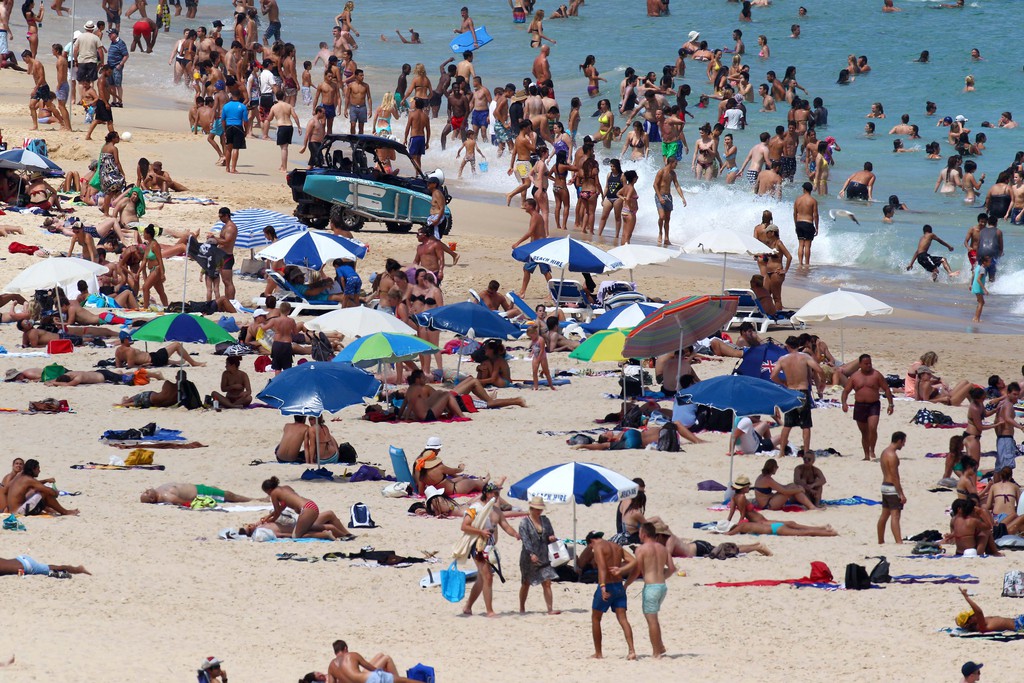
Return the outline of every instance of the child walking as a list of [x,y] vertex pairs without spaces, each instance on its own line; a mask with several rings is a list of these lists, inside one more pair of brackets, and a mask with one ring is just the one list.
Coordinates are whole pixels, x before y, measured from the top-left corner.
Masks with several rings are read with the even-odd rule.
[[533,386],[534,390],[539,390],[539,372],[542,371],[546,378],[548,385],[552,391],[556,390],[551,375],[548,364],[546,346],[545,340],[540,336],[538,326],[534,323],[530,323],[527,328],[527,334],[530,341],[530,350],[532,357],[533,381]]

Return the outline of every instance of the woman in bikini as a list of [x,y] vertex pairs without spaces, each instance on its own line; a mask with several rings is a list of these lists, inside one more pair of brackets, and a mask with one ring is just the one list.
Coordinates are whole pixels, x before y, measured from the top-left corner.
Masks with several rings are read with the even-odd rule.
[[982,173],[980,179],[975,177],[975,172],[977,169],[977,164],[973,160],[969,160],[964,163],[964,173],[962,181],[962,187],[965,193],[964,202],[970,204],[975,202],[985,180],[985,173]]
[[568,172],[579,173],[580,169],[568,163],[568,152],[558,151],[556,155],[556,159],[551,171],[555,204],[554,213],[556,229],[567,230],[571,202],[568,187]]
[[610,101],[607,99],[601,99],[598,104],[598,119],[599,129],[595,134],[594,139],[601,142],[606,149],[610,149],[613,137],[614,115],[610,109]]
[[788,503],[794,501],[808,509],[813,509],[817,506],[809,499],[801,486],[795,484],[785,485],[781,484],[774,479],[774,475],[779,471],[777,460],[772,458],[767,460],[753,486],[756,504],[763,509],[780,510]]
[[758,55],[762,60],[767,60],[770,56],[770,49],[768,45],[768,38],[764,35],[758,35],[758,44],[760,48]]
[[26,23],[26,36],[32,56],[36,58],[39,38],[38,30],[42,23],[45,8],[41,7],[37,15],[34,10],[34,0],[26,0],[22,5],[21,10]]
[[[426,449],[414,464],[414,474],[417,491],[420,495],[425,495],[427,488],[432,487],[442,490],[446,496],[475,494],[481,492],[489,480],[489,473],[480,478],[464,474],[464,466],[461,462],[455,469],[444,464],[436,450]],[[500,479],[499,485],[503,484],[504,479]]]
[[726,533],[726,535],[746,534],[757,535],[800,536],[820,536],[829,537],[839,535],[830,525],[824,527],[804,525],[789,521],[783,522],[768,520],[751,506],[746,496],[750,489],[751,485],[748,477],[740,475],[732,485],[734,493],[730,502],[729,511],[726,521],[730,522],[734,514],[738,513],[739,522]]
[[315,418],[310,418],[304,443],[304,451],[307,465],[323,464],[336,464],[339,460],[339,448],[338,443],[321,415]]
[[607,82],[605,78],[600,77],[596,65],[596,57],[592,54],[586,56],[584,63],[578,67],[582,71],[588,80],[587,92],[589,97],[596,97],[599,93],[599,83],[603,81]]
[[765,270],[765,284],[771,295],[777,310],[785,310],[781,298],[782,286],[791,264],[792,256],[788,249],[782,241],[779,235],[779,227],[773,224],[768,226],[765,233],[768,247],[774,250],[759,257],[764,260]]
[[551,173],[547,166],[549,151],[546,145],[541,145],[536,150],[538,158],[531,169],[529,179],[532,185],[530,192],[537,204],[537,208],[544,220],[544,227],[546,231],[550,222],[549,216],[548,183]]
[[973,387],[967,392],[970,400],[967,417],[967,426],[965,430],[964,446],[966,447],[966,453],[975,463],[980,462],[981,452],[981,437],[984,430],[996,428],[997,424],[987,425],[983,423],[983,419],[997,412],[998,408],[987,410],[985,406],[985,390],[978,387]]
[[354,29],[352,22],[352,12],[354,9],[354,2],[350,0],[344,5],[343,11],[334,18],[337,25],[341,26],[343,30],[353,33],[357,36],[360,35],[358,31]]
[[1013,471],[1009,468],[1003,468],[995,473],[992,482],[986,490],[983,499],[985,507],[991,514],[996,523],[1002,523],[1008,526],[1017,518],[1017,509],[1021,491],[1020,487],[1013,481]]
[[950,390],[935,377],[930,366],[923,366],[917,367],[916,387],[916,400],[953,406],[959,406],[968,396],[969,390],[974,387],[970,382],[963,380],[958,383]]
[[[753,237],[767,246],[768,240],[766,232],[769,225],[774,223],[772,211],[765,209],[762,214],[762,219],[760,223],[754,226],[753,231]],[[762,264],[761,271],[762,276],[765,275],[765,270],[763,267],[763,261],[759,260],[759,264]]]
[[546,13],[542,10],[537,10],[528,28],[528,33],[530,36],[530,48],[540,48],[542,40],[546,40],[553,44],[557,42],[543,34],[543,20]]
[[947,454],[944,459],[944,472],[939,484],[942,486],[954,486],[963,470],[961,460],[966,454],[964,446],[965,438],[959,434],[950,438]]
[[619,194],[622,204],[621,212],[622,220],[622,244],[629,244],[636,224],[638,207],[638,194],[635,187],[638,177],[636,171],[631,170],[626,172],[622,175],[623,181]]
[[734,138],[732,134],[726,134],[723,138],[723,155],[724,161],[721,173],[724,174],[726,184],[733,184],[739,175],[739,169],[736,160],[738,149],[734,143]]
[[[410,282],[406,294],[406,301],[410,316],[444,305],[443,295],[436,283],[434,274],[422,268],[416,270],[415,284]],[[436,346],[439,340],[439,331],[430,329],[426,326],[420,326],[418,332],[418,336]],[[438,369],[442,368],[441,353],[432,354],[422,354],[420,357],[422,370],[426,373],[430,373],[430,359],[432,355],[437,357]]]
[[623,185],[621,164],[618,159],[609,159],[609,171],[606,178],[601,221],[597,234],[601,235],[610,216],[614,215],[615,221],[615,242],[618,242],[622,224],[622,212],[623,202],[619,194]]
[[944,543],[954,543],[956,548],[956,555],[962,555],[966,549],[974,549],[978,555],[987,554],[1001,556],[991,536],[992,525],[980,517],[975,501],[968,499],[958,499],[952,503],[952,515],[950,523],[950,531],[943,540]]
[[144,233],[146,239],[144,256],[142,260],[140,274],[142,281],[140,288],[142,292],[142,309],[148,309],[150,304],[150,290],[155,289],[160,299],[161,303],[165,308],[170,304],[164,288],[166,278],[163,261],[161,246],[156,239],[154,227],[151,225],[145,228]]
[[649,139],[640,121],[635,121],[630,131],[627,135],[620,154],[621,159],[628,149],[632,149],[630,160],[637,161],[647,158],[649,150]]
[[570,111],[568,117],[568,132],[571,142],[571,147],[575,147],[576,143],[576,136],[579,128],[581,117],[580,111],[582,105],[579,97],[572,97],[570,104]]
[[272,513],[261,519],[259,524],[264,525],[275,523],[286,508],[293,510],[298,516],[291,534],[291,538],[322,538],[328,540],[347,540],[354,538],[333,511],[320,512],[316,503],[301,496],[290,486],[282,486],[276,476],[263,481],[262,490],[269,495],[273,508]]
[[956,492],[958,500],[971,500],[976,504],[980,503],[980,497],[977,490],[977,473],[978,461],[973,459],[969,455],[960,460],[963,470],[956,486]]
[[588,158],[584,163],[581,170],[579,201],[584,204],[584,210],[582,224],[582,231],[586,234],[593,234],[595,225],[597,204],[599,198],[603,196],[599,175],[600,165],[594,158]]
[[961,175],[958,169],[959,159],[954,155],[947,158],[947,165],[939,174],[934,190],[934,192],[950,195],[957,191],[961,185]]
[[713,162],[715,158],[714,146],[714,141],[711,134],[712,132],[710,124],[706,123],[699,128],[700,138],[695,145],[692,163],[691,167],[696,178],[709,181],[713,179]]

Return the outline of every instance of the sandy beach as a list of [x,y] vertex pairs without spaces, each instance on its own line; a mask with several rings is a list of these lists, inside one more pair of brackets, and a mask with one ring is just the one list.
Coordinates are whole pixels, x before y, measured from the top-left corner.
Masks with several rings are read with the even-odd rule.
[[[672,577],[661,617],[668,657],[654,661],[635,586],[630,589],[630,617],[640,661],[630,663],[615,618],[604,618],[605,661],[594,661],[589,619],[593,585],[555,583],[555,616],[545,616],[539,588],[532,589],[526,615],[518,615],[519,544],[504,535],[499,544],[508,582],[494,586],[498,619],[466,618],[435,589],[420,589],[420,577],[447,566],[460,523],[407,515],[411,500],[382,498],[381,483],[300,482],[302,467],[249,462],[270,460],[287,418],[266,407],[240,411],[132,410],[112,407],[126,392],[110,384],[62,389],[31,383],[0,384],[0,409],[25,410],[29,401],[52,397],[68,400],[74,412],[56,415],[2,414],[9,457],[36,458],[61,489],[82,494],[60,500],[82,512],[75,518],[24,518],[25,532],[0,532],[1,556],[28,554],[43,562],[85,565],[93,574],[68,580],[4,577],[11,625],[0,639],[0,660],[13,653],[18,660],[1,674],[11,681],[99,681],[125,675],[147,681],[190,681],[202,657],[219,656],[233,681],[286,681],[326,669],[337,637],[365,656],[387,651],[403,671],[419,662],[435,667],[439,681],[518,681],[529,677],[609,683],[631,677],[643,680],[779,681],[819,674],[838,681],[954,680],[965,660],[985,662],[985,680],[1010,680],[1020,665],[1015,646],[984,640],[953,640],[942,631],[964,607],[956,585],[897,585],[861,592],[769,587],[715,588],[706,583],[806,577],[813,561],[825,562],[839,582],[851,561],[871,568],[880,553],[889,557],[893,574],[972,574],[979,582],[968,587],[988,613],[1011,617],[1023,611],[1019,601],[1000,597],[1003,573],[1020,565],[1016,557],[928,560],[908,558],[912,545],[876,544],[878,508],[860,505],[769,516],[835,527],[838,538],[761,538],[775,555],[677,561],[687,575]],[[563,437],[540,432],[593,429],[595,419],[615,410],[615,377],[577,377],[557,391],[500,390],[499,397],[523,396],[529,407],[476,412],[470,422],[449,424],[373,424],[360,420],[361,407],[347,408],[328,423],[339,442],[351,442],[361,461],[389,468],[389,444],[416,456],[429,436],[441,436],[444,461],[514,482],[542,467],[572,460],[594,462],[647,482],[648,514],[661,516],[679,537],[721,540],[691,526],[724,518],[722,494],[696,491],[702,479],[728,483],[727,435],[713,433],[678,454],[649,451],[590,452],[570,450]],[[119,150],[130,179],[139,156],[162,161],[171,175],[214,204],[154,204],[146,219],[166,228],[208,228],[217,221],[217,207],[294,210],[273,143],[251,140],[234,178],[215,165],[206,140],[186,133],[185,112],[150,109],[130,90],[115,115],[118,130],[134,134]],[[365,502],[378,525],[349,543],[256,543],[219,541],[218,531],[257,520],[262,513],[197,512],[138,503],[142,489],[168,482],[204,483],[254,497],[271,475],[347,520],[351,504]],[[926,350],[939,354],[938,370],[949,382],[964,379],[984,385],[990,373],[1018,381],[1017,337],[930,331],[941,312],[898,309],[882,325],[856,320],[845,325],[846,358],[869,351],[879,371],[901,375]],[[479,201],[472,193],[452,192],[460,264],[446,269],[445,304],[463,300],[494,278],[507,290],[519,286],[522,270],[508,253],[527,225],[522,211]],[[947,530],[952,493],[927,493],[942,474],[942,461],[924,454],[945,451],[953,431],[908,424],[922,404],[901,400],[879,426],[879,451],[897,429],[909,433],[901,470],[908,501],[901,526],[906,537],[928,529]],[[879,500],[880,468],[861,460],[859,433],[850,415],[833,408],[816,410],[812,447],[842,453],[817,462],[828,478],[827,500],[855,495]],[[12,147],[26,137],[45,136],[53,159],[67,170],[83,173],[103,143],[85,140],[79,113],[72,133],[28,130],[27,76],[5,72],[0,127]],[[79,470],[70,466],[127,454],[97,442],[103,430],[139,427],[152,421],[207,446],[193,450],[156,450],[163,471]],[[686,257],[634,272],[641,291],[666,298],[720,291],[721,265]],[[69,240],[46,234],[36,216],[7,214],[0,223],[23,227],[25,235],[0,238],[0,286],[38,258],[6,253],[11,240],[63,252]],[[304,562],[276,558],[287,551],[314,559],[333,551],[352,553],[365,546],[415,557],[435,552],[439,562],[402,568],[354,566],[349,560]],[[371,248],[359,269],[365,282],[390,257],[411,263],[416,239],[372,228],[359,235]],[[59,358],[0,358],[0,372],[56,362],[80,371],[113,356],[113,349],[82,348]],[[188,371],[203,395],[218,387],[224,360],[207,347],[187,346],[205,366]],[[614,531],[615,507],[578,507],[578,537],[593,529]],[[572,510],[562,505],[547,512],[560,538],[571,536]],[[613,364],[584,364],[553,353],[551,370],[608,370]],[[787,306],[797,307],[813,296],[796,275],[786,286]],[[756,266],[732,260],[726,286],[744,286]],[[168,295],[179,300],[184,260],[168,261]],[[732,371],[732,360],[712,359],[695,367],[703,379]],[[758,475],[764,458],[738,455],[735,474]],[[241,363],[257,392],[269,380],[246,355]],[[839,352],[838,323],[809,327]],[[8,324],[0,327],[0,344],[17,353],[21,333]],[[264,284],[238,279],[239,299],[248,304]],[[529,361],[511,361],[514,380],[530,377]],[[201,284],[190,266],[188,298],[200,298]],[[540,277],[532,280],[527,301],[544,300]],[[788,481],[797,458],[784,458],[778,479]],[[518,359],[526,354],[525,340],[507,344]],[[78,208],[86,223],[99,217],[96,208]],[[940,408],[961,423],[967,408]],[[982,450],[994,450],[994,438],[986,432]],[[767,335],[783,341],[786,330]]]

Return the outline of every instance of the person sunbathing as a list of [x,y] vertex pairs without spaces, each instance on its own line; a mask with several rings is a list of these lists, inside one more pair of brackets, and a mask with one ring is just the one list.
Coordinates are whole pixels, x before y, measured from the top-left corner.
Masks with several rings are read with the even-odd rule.
[[8,474],[4,476],[2,482],[0,482],[0,511],[7,510],[7,487],[10,482],[23,471],[24,463],[24,459],[19,457],[15,457],[12,463],[12,470]]
[[782,485],[773,478],[779,468],[776,458],[771,458],[766,461],[761,473],[754,482],[755,502],[761,509],[780,510],[787,504],[794,502],[810,509],[817,507],[808,497],[801,486],[796,484]]
[[1010,631],[1019,633],[1024,631],[1024,614],[1012,618],[1008,617],[990,616],[986,617],[981,607],[970,597],[966,588],[961,586],[959,590],[971,609],[959,613],[955,619],[956,625],[965,631],[981,633],[992,632]]
[[74,574],[92,574],[82,566],[77,566],[57,564],[48,564],[42,563],[26,555],[20,555],[13,559],[0,558],[0,575],[41,575],[56,578],[68,578]]
[[5,376],[5,382],[17,382],[40,381],[42,376],[43,368],[29,368],[22,370],[11,368],[6,371]]
[[1017,517],[1017,509],[1021,491],[1020,487],[1013,481],[1013,470],[1005,466],[995,473],[992,482],[985,491],[984,497],[985,507],[991,514],[995,522],[1010,525]]
[[670,425],[675,427],[681,437],[692,443],[705,443],[705,441],[699,438],[679,422],[670,422],[659,426],[653,425],[643,430],[629,428],[622,430],[609,430],[599,435],[596,441],[592,443],[576,444],[573,448],[585,450],[618,450],[645,449],[651,444],[657,444],[662,430]]
[[144,366],[163,367],[169,365],[172,355],[194,367],[203,367],[205,363],[195,361],[180,342],[173,342],[164,347],[151,352],[142,351],[132,347],[133,340],[128,333],[123,331],[119,334],[120,344],[115,351],[115,364],[117,368],[128,367],[140,367]]
[[463,417],[462,409],[452,392],[436,390],[428,386],[426,376],[422,370],[414,370],[409,377],[409,388],[405,396],[405,401],[400,415],[400,419],[412,420],[422,422],[431,422],[442,419],[457,417]]
[[221,407],[231,409],[239,409],[249,406],[253,401],[251,386],[248,375],[240,369],[240,356],[227,356],[225,363],[225,368],[221,378],[221,392],[211,392],[212,400],[217,401]]
[[571,351],[579,346],[579,342],[574,341],[567,338],[560,333],[558,321],[556,317],[552,316],[545,321],[546,331],[543,335],[547,344],[547,351],[552,352]]
[[969,499],[959,499],[953,502],[949,533],[943,539],[943,543],[955,543],[956,555],[963,555],[966,550],[974,550],[979,555],[987,553],[994,556],[1002,556],[994,542],[992,534],[993,525],[977,507],[974,501]]
[[336,464],[339,460],[339,444],[326,424],[322,415],[314,417],[310,417],[304,441],[305,464]]
[[283,429],[282,437],[274,452],[278,462],[283,463],[295,463],[305,461],[304,447],[308,430],[305,416],[295,415],[292,423],[286,424]]
[[149,172],[143,182],[145,189],[163,191],[163,192],[172,191],[180,192],[188,189],[183,185],[173,180],[169,174],[163,168],[161,161],[154,161],[151,166]]
[[467,395],[471,394],[486,404],[486,409],[496,409],[510,406],[527,407],[526,400],[520,397],[515,398],[497,399],[497,391],[489,392],[487,391],[483,382],[476,378],[471,377],[467,377],[454,386],[452,390],[460,395]]
[[159,391],[144,391],[132,396],[125,396],[114,406],[125,407],[130,407],[143,409],[148,408],[170,408],[178,404],[178,394],[176,382],[165,380]]
[[400,676],[392,658],[382,653],[376,655],[369,661],[365,659],[358,653],[350,652],[346,643],[340,639],[333,643],[333,649],[336,656],[331,662],[328,669],[328,680],[342,681],[346,683],[416,683],[413,680]]
[[116,331],[108,329],[95,327],[76,327],[66,326],[64,332],[58,333],[35,327],[30,319],[24,319],[17,322],[17,329],[22,332],[22,345],[27,348],[44,348],[52,341],[65,339],[71,341],[74,346],[81,346],[87,342],[94,342],[98,339],[110,338],[117,335]]
[[970,390],[973,386],[970,382],[963,380],[957,383],[952,389],[948,389],[934,373],[931,367],[923,365],[916,368],[916,400],[955,406],[960,406],[967,397]]
[[506,350],[501,340],[490,340],[483,345],[484,359],[477,367],[477,379],[486,387],[506,388],[512,385],[510,368],[506,359]]
[[[414,481],[419,495],[425,495],[427,488],[432,486],[443,491],[445,495],[452,496],[456,494],[475,494],[483,491],[484,487],[490,480],[489,473],[481,477],[475,477],[464,473],[464,464],[460,463],[457,467],[453,468],[444,464],[440,455],[442,444],[439,437],[430,437],[427,442],[426,447],[414,464]],[[503,477],[498,484],[505,482]]]
[[355,537],[348,532],[347,528],[333,511],[320,512],[316,503],[301,496],[291,487],[280,485],[278,477],[271,477],[263,482],[262,490],[270,496],[270,500],[273,505],[273,512],[260,520],[261,525],[277,521],[285,509],[290,509],[298,515],[292,533],[292,538],[314,537],[320,538],[350,540]]
[[103,368],[93,371],[67,371],[53,379],[44,383],[46,386],[69,387],[82,385],[110,383],[110,384],[139,386],[148,384],[151,379],[160,380],[165,378],[159,373],[142,368],[134,372],[119,373]]
[[418,516],[429,516],[437,518],[449,518],[460,517],[465,514],[465,510],[470,504],[462,505],[438,488],[429,485],[425,492],[425,501],[418,501],[409,506],[408,513]]
[[79,515],[79,510],[64,508],[58,501],[59,492],[51,486],[55,481],[51,478],[39,480],[40,464],[36,459],[28,459],[24,464],[22,471],[11,479],[5,488],[7,493],[7,502],[6,511],[27,515],[57,514],[62,515]]
[[[663,545],[672,557],[688,558],[701,557],[706,557],[714,550],[715,546],[707,541],[684,539],[675,536],[663,521],[655,522],[656,540]],[[772,556],[773,554],[768,548],[761,543],[741,544],[736,546],[740,553],[750,553],[755,552],[765,556]]]
[[739,513],[739,522],[726,533],[726,535],[746,534],[759,535],[800,536],[835,536],[839,534],[829,525],[824,527],[803,525],[790,521],[781,522],[767,519],[753,508],[746,497],[751,487],[750,479],[742,475],[737,477],[732,486],[734,493],[730,502],[729,513],[726,521],[731,522],[733,515]]
[[155,488],[148,488],[140,496],[140,503],[152,504],[163,503],[184,506],[189,506],[197,496],[207,496],[220,503],[228,502],[233,503],[250,502],[257,499],[244,496],[223,489],[201,484],[175,483],[167,483]]

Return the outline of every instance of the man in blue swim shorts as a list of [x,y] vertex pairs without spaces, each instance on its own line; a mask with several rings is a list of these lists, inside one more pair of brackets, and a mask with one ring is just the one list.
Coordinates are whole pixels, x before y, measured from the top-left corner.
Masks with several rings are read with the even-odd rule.
[[581,554],[580,561],[581,568],[589,567],[591,562],[597,567],[599,585],[595,592],[592,604],[592,632],[595,648],[594,659],[603,659],[601,621],[605,612],[610,609],[614,611],[618,622],[623,631],[628,649],[627,659],[636,660],[632,630],[626,614],[627,606],[627,596],[619,574],[624,564],[624,554],[621,546],[603,539],[603,532],[591,531],[586,538],[587,549]]
[[335,657],[331,662],[328,669],[328,676],[339,681],[358,681],[366,683],[415,683],[410,679],[399,675],[397,667],[393,659],[387,655],[382,653],[375,655],[369,662],[358,653],[349,651],[347,644],[343,640],[338,640],[333,643]]
[[48,565],[40,562],[26,555],[20,555],[13,559],[0,558],[0,575],[35,575],[50,576],[56,578],[69,578],[73,574],[91,574],[82,566],[60,565]]
[[642,570],[644,585],[642,596],[642,610],[647,622],[654,658],[661,658],[666,651],[663,643],[658,613],[667,593],[666,579],[677,571],[674,563],[665,546],[657,542],[657,531],[654,524],[646,522],[640,525],[639,532],[641,544],[636,550],[634,559],[624,564],[617,573],[628,575],[625,586],[631,585],[640,575]]

